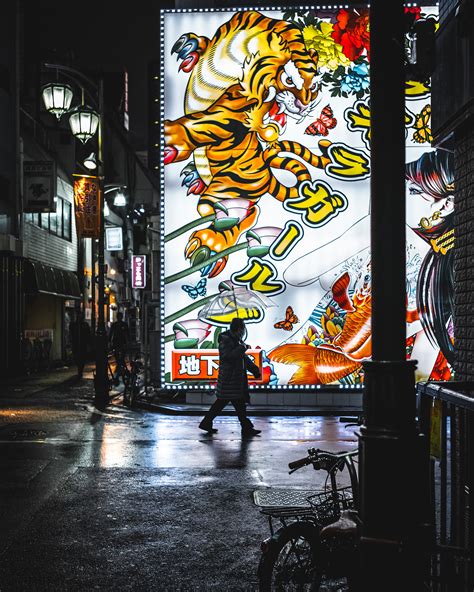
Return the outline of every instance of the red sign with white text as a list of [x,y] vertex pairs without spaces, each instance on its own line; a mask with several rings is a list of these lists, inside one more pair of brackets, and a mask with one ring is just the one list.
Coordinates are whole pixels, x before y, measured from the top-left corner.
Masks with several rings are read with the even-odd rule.
[[[219,362],[219,351],[212,349],[189,349],[178,350],[172,350],[172,380],[193,381],[197,380],[210,381],[217,381]],[[262,370],[262,350],[249,350],[246,352],[255,364]],[[252,382],[262,382],[256,380],[252,378]]]

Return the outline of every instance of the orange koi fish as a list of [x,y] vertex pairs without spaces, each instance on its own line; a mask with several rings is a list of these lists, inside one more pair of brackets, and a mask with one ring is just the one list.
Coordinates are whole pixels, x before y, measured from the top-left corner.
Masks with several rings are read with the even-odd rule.
[[286,364],[291,364],[299,366],[298,370],[290,377],[289,384],[328,384],[338,380],[360,369],[362,365],[361,362],[371,356],[371,292],[369,287],[365,286],[354,294],[351,305],[353,312],[348,312],[341,332],[337,334],[332,343],[316,346],[300,344],[286,344],[279,346],[267,355],[270,360]]

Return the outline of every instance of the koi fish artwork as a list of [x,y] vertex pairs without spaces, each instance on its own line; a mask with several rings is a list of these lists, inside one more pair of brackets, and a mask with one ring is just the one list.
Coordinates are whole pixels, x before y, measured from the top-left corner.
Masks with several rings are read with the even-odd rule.
[[[330,343],[325,343],[317,346],[300,344],[286,344],[279,346],[268,354],[269,359],[274,362],[299,366],[298,370],[290,377],[289,384],[328,384],[339,380],[360,369],[363,361],[369,358],[371,354],[371,290],[365,283],[362,288],[356,291],[350,303],[352,310],[347,312],[343,328]],[[345,274],[334,283],[332,290],[335,300],[348,305],[343,295],[346,291],[349,277]]]

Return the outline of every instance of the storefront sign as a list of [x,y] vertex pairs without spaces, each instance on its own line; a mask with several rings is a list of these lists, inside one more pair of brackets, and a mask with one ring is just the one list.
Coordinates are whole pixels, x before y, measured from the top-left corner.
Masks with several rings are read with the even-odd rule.
[[146,286],[146,255],[141,255],[139,256],[132,256],[132,288],[137,289],[144,289]]
[[121,227],[111,227],[105,229],[106,246],[106,250],[112,251],[123,250],[123,235]]
[[99,238],[100,232],[100,213],[101,203],[100,186],[98,177],[83,175],[74,175],[75,179],[74,184],[74,197],[77,235],[84,238]]
[[53,340],[54,333],[53,329],[26,329],[24,332],[24,337],[33,341],[33,340],[37,339],[42,340]]
[[[173,350],[172,355],[172,380],[181,381],[192,381],[201,380],[207,382],[217,380],[219,364],[219,351],[211,349],[192,349],[188,350]],[[248,350],[247,353],[262,372],[262,350]],[[254,380],[252,376],[252,382],[261,382],[261,380]]]
[[56,166],[54,161],[25,161],[23,166],[24,184],[23,199],[24,197],[24,213],[41,213],[54,212],[56,208],[54,201],[56,190]]

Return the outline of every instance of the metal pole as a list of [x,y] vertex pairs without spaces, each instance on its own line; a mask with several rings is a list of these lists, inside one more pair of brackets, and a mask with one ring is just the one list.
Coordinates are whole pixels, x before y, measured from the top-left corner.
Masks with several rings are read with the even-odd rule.
[[104,259],[104,236],[105,232],[104,215],[104,174],[103,157],[104,115],[103,80],[101,79],[98,85],[99,116],[98,139],[98,173],[100,188],[100,228],[98,246],[98,317],[96,339],[96,372],[94,384],[95,392],[94,405],[98,408],[105,408],[108,402],[107,348],[107,336],[105,322],[105,282],[104,274],[105,270]]
[[359,442],[360,458],[360,515],[362,523],[360,543],[362,563],[363,590],[393,592],[405,589],[423,590],[420,555],[421,545],[418,536],[420,482],[415,469],[421,460],[415,426],[415,362],[406,362],[406,290],[405,181],[405,126],[404,9],[402,0],[374,0],[371,6],[371,104],[371,232],[372,298],[372,361],[364,364],[364,421]]
[[[91,301],[91,335],[95,338],[96,330],[96,285],[95,262],[95,239],[91,237]],[[94,350],[95,352],[95,345]]]

